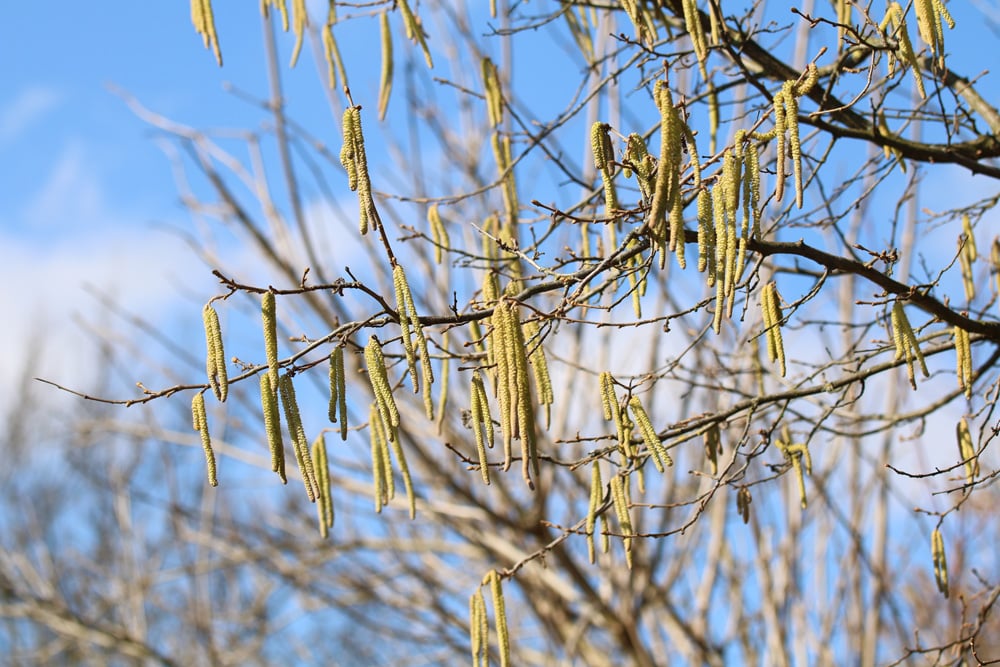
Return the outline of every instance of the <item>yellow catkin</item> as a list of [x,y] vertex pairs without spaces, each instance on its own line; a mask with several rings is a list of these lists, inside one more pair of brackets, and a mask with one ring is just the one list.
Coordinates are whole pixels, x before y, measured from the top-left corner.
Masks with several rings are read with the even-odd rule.
[[727,216],[725,212],[725,198],[724,189],[717,184],[712,190],[715,236],[715,245],[714,264],[710,265],[709,286],[716,286],[716,298],[713,322],[713,329],[717,335],[721,332],[721,324],[724,311],[725,289],[725,273],[727,250],[727,241],[729,237]]
[[718,474],[718,457],[722,452],[722,448],[719,424],[714,422],[703,434],[703,441],[705,452],[710,464],[713,477]]
[[516,303],[508,298],[497,301],[491,321],[492,329],[489,337],[490,349],[490,359],[495,369],[495,388],[500,415],[501,431],[504,448],[504,470],[508,470],[512,459],[512,441],[518,438],[521,442],[523,474],[529,488],[534,488],[532,473],[537,474],[538,467],[535,437],[534,411],[531,403],[526,345]]
[[308,13],[306,7],[306,0],[293,0],[293,21],[292,19],[293,30],[296,38],[291,57],[290,66],[293,67],[296,65],[301,49],[306,30],[309,26],[309,22]]
[[209,303],[203,309],[203,319],[206,341],[206,370],[210,386],[218,400],[224,402],[228,394],[228,377],[221,329],[217,312]]
[[752,497],[749,490],[746,486],[742,486],[737,493],[737,509],[744,524],[749,523],[749,509],[752,502]]
[[742,164],[735,149],[731,148],[725,151],[723,158],[723,165],[720,180],[716,187],[722,187],[724,198],[724,209],[730,220],[734,220],[739,207],[742,182]]
[[374,207],[371,191],[371,186],[360,116],[360,107],[355,106],[345,108],[342,121],[343,143],[340,155],[340,161],[348,172],[349,186],[352,191],[357,191],[359,202],[359,230],[362,235],[367,233],[372,216],[371,212]]
[[279,371],[277,335],[276,303],[274,293],[268,291],[262,295],[262,318],[266,360],[268,365],[271,389],[276,393],[278,389]]
[[373,494],[376,512],[380,513],[383,506],[390,499],[389,487],[393,482],[391,469],[387,470],[388,445],[386,439],[382,419],[376,404],[374,403],[370,406],[369,415],[369,435],[373,476]]
[[580,7],[575,11],[571,10],[563,13],[568,29],[580,53],[588,64],[594,63],[595,59],[594,43],[591,33],[591,24],[588,18],[586,8]]
[[775,125],[774,129],[776,141],[776,178],[775,201],[782,202],[785,186],[785,175],[787,152],[785,135],[787,128],[786,107],[785,102],[786,90],[784,88],[773,97],[773,108],[775,119]]
[[737,253],[736,221],[740,197],[740,191],[742,183],[742,163],[737,157],[735,150],[731,149],[725,152],[721,180],[715,187],[722,189],[722,200],[724,205],[725,229],[725,238],[716,238],[717,243],[725,245],[723,276],[723,295],[727,298],[734,293]]
[[632,539],[631,535],[633,531],[629,510],[628,501],[626,497],[625,486],[628,482],[626,477],[624,480],[622,475],[616,475],[611,478],[611,490],[613,503],[623,538],[623,544],[626,555],[626,562],[629,569],[632,567]]
[[341,439],[346,441],[348,428],[347,415],[346,388],[346,379],[344,367],[344,349],[338,346],[331,352],[329,360],[329,374],[330,396],[328,411],[328,417],[331,423],[339,423]]
[[895,301],[891,313],[891,325],[896,352],[895,358],[899,360],[905,358],[908,372],[908,378],[912,388],[916,390],[916,385],[913,360],[919,362],[922,374],[926,377],[930,377],[924,357],[920,349],[918,341],[906,315],[901,301]]
[[683,199],[678,193],[672,204],[668,218],[670,234],[670,247],[675,254],[678,265],[681,269],[686,269],[686,263],[685,250],[686,248],[683,209],[684,208]]
[[610,372],[605,371],[601,373],[599,378],[604,418],[607,421],[614,421],[616,425],[618,442],[620,447],[625,448],[627,445],[628,436],[625,431],[624,425],[624,421],[614,387],[614,381]]
[[384,11],[380,15],[381,65],[378,104],[378,117],[380,121],[384,120],[390,98],[392,87],[394,62],[392,37],[389,22],[388,11]]
[[777,292],[775,281],[771,281],[764,287],[761,302],[768,343],[768,351],[770,360],[779,364],[781,378],[785,376],[786,372],[785,356],[781,331],[782,315],[780,303],[780,296]]
[[271,6],[275,7],[278,11],[280,15],[282,23],[282,30],[287,32],[289,28],[289,21],[288,10],[286,0],[261,0],[261,12],[263,16],[268,17],[268,7]]
[[600,471],[599,461],[595,460],[592,465],[591,484],[587,518],[586,519],[586,536],[589,562],[593,564],[596,560],[594,533],[596,522],[597,512],[603,500],[604,492],[603,484]]
[[279,378],[279,393],[284,410],[287,429],[291,440],[308,498],[311,502],[315,502],[319,496],[319,485],[315,470],[309,450],[309,446],[301,419],[301,414],[298,406],[291,375],[286,373]]
[[609,133],[609,127],[606,123],[596,122],[591,127],[591,144],[595,165],[601,174],[605,197],[605,217],[612,219],[618,208],[617,194],[613,179],[614,152]]
[[329,5],[328,18],[322,32],[322,39],[325,59],[327,64],[329,87],[334,90],[337,86],[338,75],[344,88],[349,88],[347,77],[338,45],[333,33],[333,26],[336,22],[336,3],[331,2]]
[[479,609],[477,599],[481,589],[477,589],[477,592],[470,596],[469,603],[469,622],[470,646],[472,657],[472,663],[473,667],[478,667],[481,665],[482,639],[479,629],[480,628],[478,619]]
[[407,38],[420,45],[428,68],[433,68],[433,60],[427,43],[425,34],[420,19],[414,15],[407,0],[397,0],[398,6],[402,15]]
[[495,624],[498,641],[498,650],[502,667],[507,667],[511,664],[510,653],[510,642],[501,579],[498,572],[492,570],[486,577],[482,583],[489,584],[493,603]]
[[[641,302],[641,298],[645,290],[645,275],[637,276],[645,269],[642,267],[643,261],[639,254],[634,254],[631,259],[627,261],[625,266],[628,288],[628,292],[631,296],[633,311],[637,319],[641,319],[642,315]],[[635,246],[635,238],[629,242],[629,249]],[[612,224],[609,228],[613,228]]]
[[488,663],[488,621],[486,612],[485,601],[481,588],[477,588],[476,592],[470,597],[470,643],[472,655],[473,667],[486,667]]
[[[808,93],[818,80],[818,69],[811,63],[800,81],[786,81],[779,92],[773,97],[773,109],[775,117],[775,135],[777,140],[776,185],[775,200],[781,202],[784,190],[785,161],[790,155],[793,165],[794,185],[796,197],[796,206],[801,209],[803,205],[803,182],[801,160],[801,145],[798,118],[798,98]],[[786,131],[788,135],[787,146],[785,137]]]
[[658,472],[663,473],[666,466],[671,466],[673,462],[663,445],[649,417],[637,396],[632,396],[629,402],[630,409],[655,466]]
[[[508,231],[516,228],[519,210],[518,196],[514,174],[510,136],[501,136],[500,131],[495,131],[491,138],[491,144],[498,170],[498,174],[501,179],[501,192],[504,203],[504,209],[506,213],[506,224]],[[502,240],[507,243],[512,243],[513,239],[508,232]]]
[[851,24],[852,20],[852,3],[848,0],[836,0],[836,9],[838,28],[838,43],[843,44],[844,35],[847,29]]
[[970,259],[975,260],[978,254],[975,238],[972,227],[970,218],[966,213],[962,217],[962,224],[963,234],[966,236],[965,251],[970,257]]
[[334,522],[334,511],[331,490],[331,484],[329,472],[329,467],[324,436],[322,432],[313,442],[311,452],[319,486],[319,495],[317,505],[317,509],[320,533],[323,538],[327,538]]
[[[716,243],[712,202],[710,191],[706,187],[698,191],[697,200],[698,240],[698,272],[706,272],[710,265],[710,258],[715,252]],[[714,271],[709,274],[714,281]]]
[[956,426],[956,434],[960,458],[964,463],[966,475],[966,483],[970,485],[975,481],[975,477],[979,474],[979,465],[968,421],[963,417]]
[[697,0],[682,0],[683,10],[685,23],[685,27],[691,40],[694,51],[699,63],[703,65],[708,55],[708,50],[707,43],[703,29],[699,12],[697,6]]
[[783,425],[781,434],[776,443],[783,455],[789,460],[795,472],[800,496],[800,505],[804,510],[807,506],[807,497],[804,476],[811,473],[811,458],[807,446],[802,443],[793,443],[788,425]]
[[[357,165],[355,159],[353,135],[353,116],[350,109],[345,109],[343,116],[342,126],[343,142],[340,156],[340,160],[348,175],[348,183],[350,191],[356,191],[358,188],[358,178]],[[367,228],[361,233],[364,234]]]
[[503,112],[503,104],[498,72],[496,67],[490,58],[484,58],[481,62],[481,74],[483,81],[485,93],[485,98],[487,106],[487,115],[490,126],[495,128],[501,124]]
[[537,477],[539,469],[535,437],[535,421],[528,378],[529,377],[526,341],[519,317],[519,308],[512,299],[503,299],[498,304],[496,309],[500,314],[500,321],[506,356],[506,382],[508,386],[507,398],[511,417],[510,435],[521,440],[522,475],[529,488],[534,489],[533,476]]
[[443,427],[447,412],[449,388],[451,355],[448,351],[449,341],[449,334],[447,330],[442,335],[440,346],[444,352],[440,372],[441,379],[438,396],[438,401],[436,409],[437,419],[436,423],[439,436],[443,431]]
[[[736,261],[736,268],[734,278],[734,284],[740,284],[746,265],[746,255],[749,240],[759,238],[760,216],[759,200],[760,196],[760,178],[759,155],[755,144],[751,141],[743,145],[745,135],[741,130],[737,135],[737,141],[742,151],[743,170],[742,197],[743,220],[739,236],[739,246]],[[730,317],[732,305],[734,301],[734,294],[730,294]]]
[[932,556],[935,578],[938,589],[946,599],[949,595],[948,578],[946,554],[942,533],[939,528],[935,528],[932,533]]
[[[884,32],[891,23],[894,30],[899,48],[899,57],[909,65],[918,91],[922,99],[926,99],[926,93],[918,60],[909,36],[903,10],[898,2],[890,2],[887,7],[885,16],[879,27]],[[894,73],[895,54],[891,53],[888,59],[889,77]]]
[[430,226],[434,243],[435,262],[440,265],[443,260],[443,251],[450,249],[450,241],[447,230],[442,221],[437,203],[433,203],[428,210],[428,219]]
[[400,440],[397,436],[395,439],[390,441],[404,485],[408,500],[409,516],[411,520],[415,518],[416,514],[416,503],[415,492],[408,466]]
[[371,422],[370,427],[374,426],[379,449],[378,454],[378,460],[380,467],[381,482],[383,486],[383,505],[388,504],[395,496],[395,479],[392,467],[390,448],[388,437],[388,429],[380,414],[376,414],[375,419]]
[[744,147],[744,173],[745,177],[744,188],[744,195],[749,197],[749,203],[744,207],[750,209],[752,220],[750,232],[750,237],[757,240],[760,236],[760,221],[761,209],[759,205],[761,185],[759,152],[756,144],[752,140]]
[[364,352],[369,379],[376,400],[376,404],[389,432],[388,440],[396,440],[396,430],[399,425],[399,412],[393,396],[380,343],[375,336],[371,336]]
[[603,411],[604,421],[618,420],[618,404],[614,389],[613,380],[610,372],[604,371],[599,375],[599,380]]
[[622,5],[634,26],[636,36],[642,43],[651,44],[656,42],[658,38],[656,27],[654,22],[650,13],[644,5],[636,0],[622,0]]
[[959,386],[963,389],[967,398],[971,399],[973,379],[972,362],[970,341],[968,332],[956,325],[953,329],[953,334],[955,342],[956,360],[956,374]]
[[260,379],[260,389],[265,428],[271,459],[272,471],[277,473],[283,484],[287,483],[284,454],[283,441],[280,426],[280,419],[276,391],[271,385],[271,377],[269,373],[262,373]]
[[804,445],[798,444],[789,447],[789,455],[795,471],[800,495],[800,505],[803,509],[807,508],[808,503],[804,476],[805,472],[801,456],[803,451],[808,452],[804,449]]
[[[654,95],[660,114],[661,129],[660,134],[661,147],[647,225],[660,244],[666,243],[667,232],[665,222],[667,212],[674,209],[676,200],[681,196],[679,190],[682,147],[680,121],[669,90],[665,82],[659,81],[655,84]],[[669,249],[675,252],[679,244],[683,247],[683,238],[670,234]]]
[[504,455],[503,471],[508,471],[512,461],[512,443],[514,435],[515,414],[512,408],[511,383],[508,377],[514,372],[509,360],[512,355],[507,349],[510,342],[505,324],[501,304],[495,306],[491,321],[492,329],[489,335],[489,351],[488,360],[494,368],[494,385],[498,406]]
[[655,188],[655,162],[650,154],[640,134],[632,133],[626,138],[626,149],[624,159],[624,163],[627,167],[624,173],[626,178],[630,178],[634,170],[641,195],[646,200],[650,199]]
[[393,268],[393,277],[397,306],[398,321],[400,326],[403,345],[413,389],[415,393],[419,391],[419,381],[417,373],[415,351],[410,324],[411,314],[408,305],[409,286],[402,265],[396,264]]
[[915,0],[914,4],[916,12],[919,33],[923,41],[931,47],[932,51],[936,54],[938,67],[944,67],[944,35],[942,18],[948,25],[949,29],[954,29],[955,23],[942,0]]
[[492,418],[490,414],[488,400],[481,374],[476,370],[472,375],[470,392],[471,404],[471,418],[480,466],[481,475],[485,484],[490,485],[489,469],[486,451],[487,446],[492,450],[495,436]]
[[547,430],[551,425],[551,406],[554,401],[554,394],[546,358],[542,344],[540,329],[537,320],[531,319],[523,322],[523,333],[529,350],[528,361],[531,368],[535,389],[539,404],[543,406],[545,413]]
[[973,265],[978,256],[974,236],[968,214],[962,216],[963,233],[958,237],[958,256],[964,291],[967,301],[972,301],[975,297],[975,282],[973,272]]
[[216,463],[214,452],[212,446],[207,423],[207,417],[204,399],[204,395],[199,391],[194,396],[192,400],[192,418],[194,430],[199,431],[202,445],[206,461],[208,483],[213,487],[218,486]]
[[425,411],[425,415],[429,421],[434,421],[434,408],[431,387],[434,380],[434,375],[432,370],[430,353],[427,344],[427,339],[423,332],[421,324],[415,310],[411,296],[409,304],[412,310],[414,327],[416,334],[416,341],[421,363],[421,375],[423,391],[422,395]]
[[[416,357],[418,352],[420,357],[424,407],[427,418],[433,420],[433,404],[431,392],[431,385],[434,379],[427,342],[403,268],[398,264],[392,269],[397,300],[397,309],[404,347],[414,392],[420,391],[421,383],[417,378],[416,365]],[[415,337],[415,342],[411,337],[411,329]]]
[[202,36],[205,48],[212,48],[218,64],[221,68],[223,62],[214,20],[214,16],[212,8],[211,0],[191,0],[191,15],[192,21],[198,34]]

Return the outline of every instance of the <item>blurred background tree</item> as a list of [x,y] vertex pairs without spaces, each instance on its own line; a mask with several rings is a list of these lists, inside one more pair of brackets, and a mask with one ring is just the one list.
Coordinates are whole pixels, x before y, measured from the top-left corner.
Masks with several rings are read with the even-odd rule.
[[[269,91],[232,93],[261,109],[259,128],[199,130],[172,121],[125,95],[134,110],[171,143],[181,197],[192,214],[191,245],[220,283],[215,294],[192,295],[191,313],[204,312],[206,353],[160,334],[144,313],[125,313],[104,296],[90,330],[104,345],[104,377],[81,403],[53,415],[28,363],[7,423],[4,495],[10,511],[0,563],[2,641],[13,662],[212,664],[613,664],[971,664],[1000,659],[993,607],[1000,592],[995,515],[997,361],[1000,322],[995,315],[1000,244],[989,230],[998,198],[1000,114],[987,101],[997,89],[980,69],[982,45],[961,35],[983,19],[968,7],[952,19],[943,3],[804,2],[793,9],[704,1],[420,3],[263,3]],[[314,56],[339,137],[296,123],[282,83],[282,46],[294,61]],[[229,35],[207,0],[194,0],[191,17],[221,65]],[[373,45],[357,53],[337,46],[348,32]],[[40,457],[24,444],[41,436],[55,443]],[[143,380],[134,395],[122,395],[125,380]],[[120,405],[139,406],[139,418],[125,420]],[[53,432],[33,432],[42,414]]]

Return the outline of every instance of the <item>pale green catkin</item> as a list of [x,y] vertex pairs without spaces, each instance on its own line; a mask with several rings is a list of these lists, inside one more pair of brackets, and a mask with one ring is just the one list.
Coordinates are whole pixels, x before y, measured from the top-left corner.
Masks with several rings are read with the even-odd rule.
[[642,405],[638,396],[632,396],[629,402],[629,407],[639,428],[648,451],[658,472],[663,473],[666,465],[670,467],[673,463],[671,458],[664,448],[648,415]]
[[287,484],[282,434],[281,434],[277,395],[271,384],[271,375],[266,372],[261,374],[260,381],[260,389],[265,428],[271,459],[272,471],[277,473],[283,484]]
[[595,563],[596,557],[595,551],[594,534],[597,516],[596,513],[603,499],[603,484],[601,478],[599,461],[595,460],[592,465],[591,485],[589,502],[585,528],[588,551],[588,557],[591,564]]
[[203,319],[206,341],[206,370],[210,386],[217,399],[222,402],[226,400],[228,393],[228,376],[220,324],[217,311],[208,303],[203,309]]
[[384,120],[390,98],[392,88],[394,59],[392,38],[389,21],[388,12],[384,11],[380,15],[381,64],[378,106],[378,117],[380,121]]
[[490,485],[489,470],[486,451],[487,445],[491,450],[494,445],[494,429],[484,385],[481,375],[477,369],[472,375],[470,391],[471,403],[471,419],[480,465],[481,476],[485,484]]
[[399,425],[399,412],[393,396],[380,343],[375,336],[371,336],[365,350],[365,357],[369,379],[376,400],[376,404],[389,432],[388,440],[396,440],[396,430]]
[[309,500],[314,503],[319,495],[319,486],[309,450],[309,446],[305,434],[291,376],[289,373],[279,377],[279,391],[286,418],[286,423]]
[[213,51],[219,66],[222,67],[222,57],[215,25],[211,2],[211,0],[191,0],[191,18],[198,34],[202,36],[205,48],[211,47]]
[[206,461],[208,482],[213,487],[218,486],[216,462],[208,428],[206,410],[204,400],[204,396],[201,392],[197,392],[192,399],[192,413],[193,429],[199,431]]
[[498,640],[498,647],[502,667],[508,667],[510,663],[510,644],[508,627],[500,574],[493,569],[487,576],[484,582],[489,584],[493,601],[495,623]]
[[278,354],[276,309],[275,294],[269,291],[262,295],[262,311],[263,333],[265,345],[265,352],[271,388],[276,394],[279,386],[279,369]]
[[317,506],[320,533],[323,538],[327,538],[334,521],[334,511],[331,490],[329,467],[324,436],[321,432],[312,444],[311,452],[319,486],[319,494]]
[[339,423],[341,439],[346,441],[348,428],[346,394],[346,380],[344,368],[344,353],[343,348],[338,346],[330,353],[329,368],[330,398],[328,409],[328,417],[331,423]]

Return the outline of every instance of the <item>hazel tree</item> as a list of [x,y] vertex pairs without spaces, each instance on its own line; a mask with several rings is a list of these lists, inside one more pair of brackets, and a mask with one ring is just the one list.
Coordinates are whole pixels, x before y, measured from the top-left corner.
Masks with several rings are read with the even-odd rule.
[[[190,400],[212,483],[225,500],[228,463],[211,445],[220,421],[239,451],[266,451],[271,470],[301,506],[315,505],[319,534],[345,554],[336,575],[340,591],[368,591],[360,632],[432,655],[471,656],[473,664],[837,664],[957,664],[1000,658],[990,636],[1000,579],[994,550],[978,548],[968,529],[994,498],[1000,243],[992,228],[1000,175],[1000,114],[989,102],[991,77],[951,65],[974,61],[973,10],[953,18],[943,0],[906,3],[808,2],[786,8],[712,0],[511,2],[330,2],[321,17],[304,3],[268,0],[260,9],[293,36],[292,65],[308,40],[318,58],[339,132],[337,152],[290,119],[276,76],[266,107],[277,162],[243,159],[208,132],[184,132],[134,102],[139,112],[186,148],[185,169],[212,193],[189,206],[238,234],[263,260],[255,276],[231,271],[224,248],[208,260],[220,290],[205,296],[206,375],[106,401],[128,404]],[[209,0],[191,0],[193,25],[220,64],[229,39]],[[251,312],[260,345],[236,347],[223,323]],[[310,217],[309,197],[325,201],[335,213],[322,221]]]

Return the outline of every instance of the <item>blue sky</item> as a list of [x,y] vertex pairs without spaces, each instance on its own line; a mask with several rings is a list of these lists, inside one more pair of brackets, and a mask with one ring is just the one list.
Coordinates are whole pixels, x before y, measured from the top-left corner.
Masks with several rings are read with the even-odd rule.
[[[22,315],[0,335],[0,344],[16,350],[40,323],[46,325],[53,340],[40,374],[71,383],[86,376],[85,355],[64,353],[60,350],[78,351],[72,315],[94,310],[80,286],[86,282],[110,291],[125,307],[166,318],[183,313],[187,323],[198,323],[192,293],[203,299],[218,292],[214,279],[178,237],[163,230],[189,228],[189,214],[180,203],[168,161],[152,128],[133,113],[111,87],[125,91],[154,111],[193,127],[234,128],[258,127],[263,117],[259,110],[223,90],[226,83],[256,95],[267,94],[261,23],[255,4],[216,2],[216,19],[226,66],[220,69],[191,25],[188,2],[140,3],[118,1],[101,4],[105,12],[77,3],[60,3],[56,12],[48,3],[13,3],[0,27],[0,54],[6,66],[0,93],[0,147],[6,167],[0,187],[0,275],[5,305]],[[307,39],[297,69],[282,68],[288,98],[297,119],[333,147],[339,146],[339,123],[329,107],[318,79],[325,76],[324,66],[317,67]],[[375,21],[357,21],[338,34],[358,101],[373,106],[377,66]],[[996,34],[996,11],[974,2],[988,20],[963,2],[949,4],[959,25],[946,39],[988,43]],[[535,43],[517,65],[525,79],[553,81],[548,69],[560,61],[530,57],[547,45]],[[975,61],[977,50],[959,48],[954,41],[950,67],[974,77],[991,64]],[[951,196],[955,189],[991,188],[993,184],[953,169],[936,190]],[[987,97],[998,89],[992,74],[981,79],[980,89]],[[921,204],[939,210],[951,204],[925,195]],[[278,39],[286,63],[292,38]],[[559,104],[564,97],[553,93],[538,102]],[[941,245],[949,253],[954,243],[951,236]],[[0,366],[2,377],[18,369]],[[410,48],[397,38],[397,49]],[[552,117],[548,108],[539,117]]]
[[[252,127],[260,122],[261,113],[222,89],[225,82],[258,95],[266,92],[261,19],[254,7],[218,2],[217,17],[226,63],[220,70],[192,27],[188,2],[138,3],[117,1],[95,6],[73,3],[13,3],[0,27],[0,57],[5,65],[0,95],[0,148],[5,166],[0,192],[0,276],[5,306],[22,315],[0,335],[0,343],[15,349],[41,325],[47,328],[49,345],[40,373],[72,383],[86,377],[88,364],[79,353],[79,332],[70,320],[74,314],[94,312],[93,302],[80,288],[84,282],[108,290],[127,307],[164,316],[177,303],[178,285],[190,286],[207,296],[215,293],[214,280],[176,235],[164,230],[189,226],[189,217],[180,202],[169,162],[153,129],[131,111],[114,89],[124,90],[147,107],[174,120],[197,127]],[[297,69],[282,74],[294,95],[323,100],[308,45]],[[8,377],[19,368],[0,364],[0,376]],[[312,105],[318,115],[331,118],[328,106]],[[278,40],[286,53],[292,41]],[[324,127],[339,129],[327,120]]]
[[[7,167],[0,188],[0,284],[4,285],[3,301],[22,316],[0,334],[0,343],[15,350],[43,324],[50,340],[39,374],[72,385],[86,380],[90,369],[73,316],[94,313],[94,301],[80,288],[85,282],[109,291],[124,307],[166,321],[191,325],[196,338],[200,333],[197,302],[219,292],[214,278],[177,235],[164,230],[189,229],[192,220],[180,201],[169,163],[156,132],[132,112],[113,88],[127,92],[151,110],[197,128],[255,128],[262,122],[262,112],[224,90],[225,84],[261,97],[267,92],[261,21],[255,4],[216,2],[216,19],[226,66],[219,68],[191,24],[188,2],[138,3],[117,1],[103,4],[104,12],[76,3],[61,3],[57,12],[47,3],[13,3],[0,27],[0,54],[6,66],[0,93],[0,147]],[[320,80],[325,78],[325,64],[318,67],[307,39],[297,69],[282,68],[287,97],[297,119],[335,149],[340,144],[339,121],[327,103]],[[357,21],[338,33],[358,102],[374,107],[378,63],[375,21]],[[550,70],[562,61],[531,57],[546,48],[544,33],[528,33],[526,57],[516,63],[522,83],[554,85]],[[950,3],[959,27],[946,38],[988,43],[997,27],[965,3]],[[923,193],[922,205],[939,210],[952,205],[927,194],[993,187],[954,168]],[[976,61],[977,51],[957,47],[948,65],[973,77],[990,64]],[[533,98],[539,118],[549,118],[566,96],[553,94]],[[986,95],[998,89],[992,74],[981,79],[980,90]],[[282,63],[287,63],[292,37],[279,37]],[[542,185],[542,199],[565,195]],[[0,376],[7,377],[19,369],[0,363]],[[951,253],[953,235],[940,245]],[[396,49],[413,48],[396,37]]]
[[[43,324],[49,331],[40,374],[74,386],[85,385],[93,364],[81,350],[73,314],[91,314],[97,309],[80,285],[87,282],[108,290],[127,308],[161,319],[190,324],[191,342],[200,345],[200,304],[219,291],[214,278],[178,237],[163,230],[191,227],[190,217],[179,200],[168,161],[150,125],[135,116],[109,84],[128,92],[149,108],[172,119],[196,127],[256,127],[262,122],[261,112],[223,90],[224,82],[258,96],[267,92],[258,3],[215,2],[225,68],[219,69],[191,25],[188,2],[126,2],[118,0],[99,4],[26,2],[10,3],[0,26],[0,57],[5,66],[0,94],[0,149],[5,167],[0,189],[0,300],[16,318],[0,334],[0,345],[17,350]],[[296,117],[336,150],[339,145],[339,123],[326,102],[308,41],[296,70],[281,69]],[[374,22],[358,22],[341,40],[358,101],[373,108],[377,61]],[[973,61],[975,50],[960,49],[958,40],[996,44],[995,25],[972,17],[967,3],[951,2],[959,28],[946,36],[954,41],[955,56],[948,64],[971,77],[994,63]],[[994,182],[969,178],[956,168],[933,189],[950,197],[960,188],[963,201],[972,201],[972,189],[996,190]],[[0,362],[0,404],[8,405],[4,381],[19,370],[9,357]],[[994,104],[1000,102],[995,73],[984,78],[981,90]],[[948,208],[951,202],[927,195],[921,204],[932,209]],[[953,252],[955,235],[948,231],[941,252]],[[985,230],[979,247],[987,248],[996,225]],[[952,419],[936,424],[951,439]],[[285,63],[292,39],[279,39]],[[546,61],[523,64],[537,67],[544,78]],[[542,200],[553,197],[545,184]],[[371,58],[349,56],[366,50]],[[551,103],[560,104],[564,97],[554,94]]]

